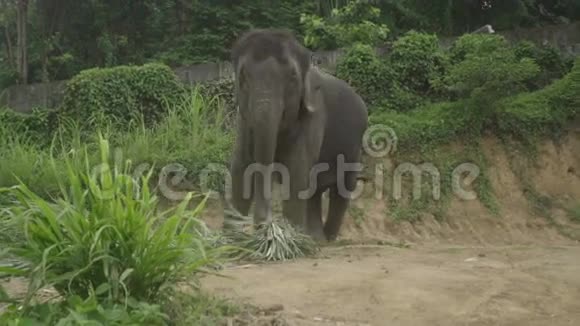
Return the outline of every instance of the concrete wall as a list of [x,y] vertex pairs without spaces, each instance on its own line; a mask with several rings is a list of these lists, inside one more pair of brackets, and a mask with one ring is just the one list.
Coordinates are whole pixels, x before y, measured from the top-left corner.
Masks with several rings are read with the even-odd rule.
[[[66,81],[60,81],[51,83],[20,86],[13,86],[3,91],[0,95],[0,107],[5,106],[21,112],[29,112],[34,108],[52,108],[57,106],[62,99],[63,91]],[[538,44],[551,44],[571,55],[580,55],[580,22],[574,24],[553,26],[530,29],[519,29],[499,33],[511,41],[529,40]],[[233,70],[230,62],[221,62],[179,67],[174,69],[177,76],[186,84],[191,85],[200,82],[225,78],[233,76]],[[313,54],[313,62],[328,71],[333,72],[339,59],[343,53],[342,49],[334,51],[321,51]],[[441,38],[441,47],[449,47],[457,37]],[[388,51],[388,47],[377,49],[380,54]]]
[[0,107],[8,107],[16,111],[26,113],[30,112],[34,108],[53,108],[57,106],[61,103],[64,93],[66,81],[54,81],[56,82],[44,83],[40,83],[28,85],[15,85],[6,89],[0,93]]

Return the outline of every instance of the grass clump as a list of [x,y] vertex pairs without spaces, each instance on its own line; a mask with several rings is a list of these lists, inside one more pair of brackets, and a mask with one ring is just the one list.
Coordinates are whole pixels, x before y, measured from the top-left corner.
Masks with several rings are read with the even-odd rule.
[[220,171],[226,169],[230,151],[233,145],[234,136],[229,123],[232,113],[227,110],[219,97],[207,98],[200,89],[196,88],[183,96],[169,110],[162,120],[153,127],[148,127],[142,122],[135,123],[127,130],[114,130],[109,138],[115,139],[114,144],[118,153],[122,154],[125,159],[129,159],[137,165],[144,164],[157,166],[156,175],[160,175],[164,168],[172,168],[174,172],[183,171],[183,180],[201,187],[201,181],[208,181],[207,187],[220,192],[223,187],[224,175],[210,174],[208,180],[202,180],[203,174],[209,166],[214,165],[219,167]]
[[580,204],[577,204],[577,205],[569,210],[569,216],[571,220],[575,222],[580,223]]
[[277,217],[272,219],[272,221],[263,223],[254,228],[252,219],[242,215],[231,209],[227,212],[224,228],[224,234],[228,242],[232,243],[237,248],[241,248],[235,253],[239,259],[274,261],[284,261],[312,255],[318,251],[318,247],[315,241],[309,236],[296,229],[284,217]]
[[[160,308],[165,301],[170,301],[180,283],[197,285],[195,275],[208,271],[226,257],[229,247],[215,245],[210,242],[206,227],[198,218],[207,197],[192,211],[185,209],[193,196],[191,192],[178,207],[160,212],[157,206],[158,198],[149,190],[148,181],[152,173],[151,169],[138,180],[130,174],[131,162],[120,165],[110,159],[109,141],[99,138],[100,165],[90,165],[87,153],[71,153],[63,159],[65,181],[58,180],[59,196],[50,201],[37,195],[25,184],[1,188],[1,192],[10,194],[10,205],[2,211],[2,220],[9,220],[12,228],[22,235],[22,241],[1,243],[4,249],[0,258],[0,277],[25,277],[29,284],[27,294],[18,301],[23,310],[18,310],[18,316],[29,318],[38,306],[29,305],[39,290],[51,287],[68,300],[67,307],[89,306],[82,309],[91,319],[99,311],[103,317],[110,313],[126,321],[116,311],[122,307],[129,314],[133,323],[141,321],[151,325],[158,325],[136,317],[145,310],[159,321],[163,320]],[[112,321],[102,322],[106,325],[126,325]],[[50,160],[52,169],[58,169],[55,160]],[[69,318],[82,318],[74,314],[59,322],[63,323]],[[107,314],[102,309],[109,309]]]

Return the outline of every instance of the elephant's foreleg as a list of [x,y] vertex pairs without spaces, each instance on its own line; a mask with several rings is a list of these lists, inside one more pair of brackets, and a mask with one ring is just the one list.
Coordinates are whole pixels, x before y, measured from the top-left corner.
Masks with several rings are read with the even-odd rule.
[[250,207],[251,207],[254,190],[253,179],[245,180],[244,173],[246,169],[247,165],[242,162],[238,159],[234,159],[231,169],[232,184],[231,195],[231,200],[233,208],[237,210],[241,215],[246,216],[249,214]]
[[309,199],[312,197],[312,191],[308,191],[309,183],[309,163],[306,157],[304,148],[299,147],[292,152],[285,166],[288,172],[287,177],[281,180],[282,193],[284,197],[283,208],[284,217],[288,219],[294,226],[304,230],[306,226]]
[[272,218],[272,187],[271,168],[265,168],[259,170],[254,176],[254,196],[255,200],[254,215],[254,224],[258,228],[261,224],[271,222]]
[[236,142],[234,148],[230,169],[231,177],[231,203],[234,209],[244,216],[248,215],[254,195],[254,186],[252,178],[246,175],[246,171],[251,162],[251,158],[249,150],[252,144],[248,129],[243,123],[239,116],[238,117],[237,124],[238,126]]

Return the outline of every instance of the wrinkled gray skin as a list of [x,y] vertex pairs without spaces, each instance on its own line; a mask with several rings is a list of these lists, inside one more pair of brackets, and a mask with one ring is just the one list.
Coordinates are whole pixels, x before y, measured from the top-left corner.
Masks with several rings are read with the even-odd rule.
[[[349,192],[356,189],[357,171],[338,173],[337,168],[337,157],[342,154],[346,163],[360,163],[362,138],[367,126],[367,109],[365,103],[345,82],[318,70],[310,64],[311,53],[296,41],[292,34],[278,30],[253,30],[240,37],[232,50],[232,62],[235,70],[236,98],[238,106],[237,123],[237,137],[231,164],[232,188],[231,204],[240,213],[247,216],[254,200],[254,221],[256,225],[272,220],[271,195],[266,189],[273,182],[262,176],[274,171],[272,163],[282,164],[288,169],[290,182],[288,199],[283,202],[283,215],[295,226],[300,227],[317,240],[335,240],[339,232],[345,212],[349,204]],[[325,190],[329,190],[329,211],[325,225],[322,220],[321,197]],[[245,177],[244,171],[253,163],[259,163],[264,168],[250,178]],[[318,174],[312,167],[318,163],[328,163],[328,169]],[[310,191],[311,196],[299,198],[299,192]],[[244,186],[248,188],[250,196],[244,196]],[[276,173],[271,177],[284,182]]]

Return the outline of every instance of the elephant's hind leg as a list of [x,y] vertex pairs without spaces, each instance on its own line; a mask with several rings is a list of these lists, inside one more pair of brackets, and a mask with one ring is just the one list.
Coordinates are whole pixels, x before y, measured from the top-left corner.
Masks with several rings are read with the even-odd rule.
[[319,241],[324,240],[325,238],[323,227],[322,216],[322,195],[323,191],[317,191],[308,201],[308,207],[306,221],[307,233],[316,240]]
[[324,226],[324,233],[328,241],[332,241],[336,240],[339,232],[347,209],[349,204],[350,198],[342,196],[339,192],[337,186],[332,186],[329,191],[329,207],[328,214],[326,222]]

